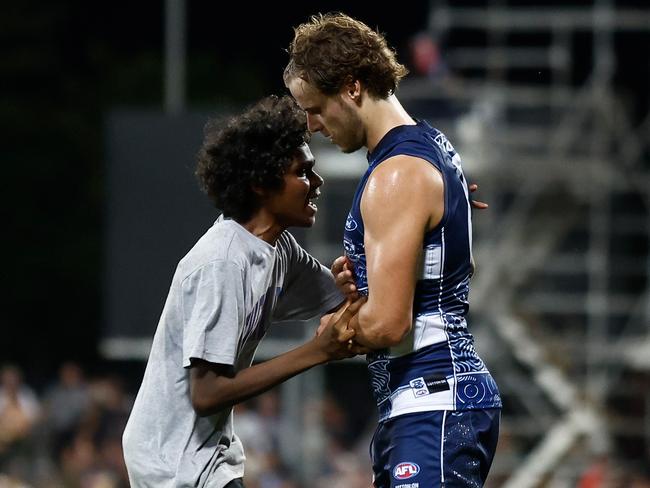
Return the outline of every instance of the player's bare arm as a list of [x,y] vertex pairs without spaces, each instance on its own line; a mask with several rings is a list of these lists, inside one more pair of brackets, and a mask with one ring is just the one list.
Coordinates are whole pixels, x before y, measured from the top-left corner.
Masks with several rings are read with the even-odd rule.
[[348,325],[353,316],[357,313],[363,302],[359,301],[344,307],[334,314],[325,315],[321,320],[321,333],[299,347],[265,362],[247,368],[235,373],[230,365],[217,364],[197,359],[192,360],[190,371],[190,390],[193,409],[201,416],[212,415],[224,409],[251,398],[312,367],[329,361],[343,359],[368,352],[359,346],[350,347],[349,341],[356,333]]
[[[358,297],[353,268],[347,256],[343,255],[334,260],[331,267],[331,271],[335,279],[336,284],[343,294],[345,294],[348,299],[355,301]],[[479,210],[484,210],[490,207],[488,204],[484,202],[476,200],[470,200],[472,207]],[[467,187],[472,194],[478,190],[478,184],[473,183]]]
[[361,202],[361,210],[365,227],[364,245],[366,254],[369,295],[368,301],[351,322],[351,327],[356,330],[355,342],[373,349],[398,345],[410,330],[412,321],[412,307],[424,234],[440,222],[444,211],[444,187],[442,176],[429,163],[418,158],[401,155],[386,160],[373,172],[367,183]]

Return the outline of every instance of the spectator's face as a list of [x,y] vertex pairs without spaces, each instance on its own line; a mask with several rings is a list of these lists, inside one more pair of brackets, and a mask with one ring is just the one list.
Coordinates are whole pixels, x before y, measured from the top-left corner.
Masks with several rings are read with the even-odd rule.
[[22,380],[20,372],[16,369],[12,367],[8,367],[2,370],[0,381],[4,388],[10,391],[16,391],[21,386]]
[[64,386],[69,387],[73,387],[77,386],[82,383],[83,377],[81,370],[76,364],[72,363],[66,363],[61,366],[60,371],[60,376],[61,382]]
[[298,78],[292,78],[288,84],[288,88],[300,107],[305,110],[309,131],[313,133],[320,132],[345,153],[352,153],[365,145],[365,130],[361,119],[356,110],[355,101],[348,96],[348,88],[344,87],[339,94],[327,96],[305,80]]
[[294,227],[311,227],[315,222],[317,207],[313,201],[320,195],[319,187],[323,184],[323,180],[314,170],[314,158],[308,146],[304,143],[297,151],[290,165],[285,171],[283,188],[276,192],[272,193],[263,199],[263,205],[267,211],[273,215],[277,223],[283,228]]

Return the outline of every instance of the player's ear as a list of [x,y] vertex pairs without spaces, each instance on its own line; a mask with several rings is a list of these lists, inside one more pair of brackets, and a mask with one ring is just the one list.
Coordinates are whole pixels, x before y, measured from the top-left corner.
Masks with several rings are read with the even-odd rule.
[[361,85],[360,81],[352,78],[352,76],[348,76],[343,86],[343,92],[346,97],[350,100],[356,103],[360,102],[361,94]]

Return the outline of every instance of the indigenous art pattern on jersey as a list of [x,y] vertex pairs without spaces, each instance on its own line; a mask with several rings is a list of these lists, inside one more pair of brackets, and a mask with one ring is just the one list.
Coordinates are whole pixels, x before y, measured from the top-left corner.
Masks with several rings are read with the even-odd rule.
[[413,125],[398,126],[388,132],[368,157],[369,167],[359,183],[345,226],[344,235],[344,249],[353,265],[357,288],[361,294],[373,294],[368,286],[364,240],[364,225],[360,209],[361,200],[366,183],[373,170],[386,159],[399,155],[418,157],[428,162],[441,173],[445,187],[444,215],[438,226],[425,234],[422,246],[422,260],[415,291],[412,330],[398,346],[369,354],[367,358],[373,392],[379,408],[381,420],[407,413],[435,410],[448,410],[502,407],[498,389],[487,368],[474,349],[474,340],[468,329],[466,318],[469,307],[469,287],[473,270],[471,212],[468,187],[462,170],[460,157],[444,134],[424,122]]

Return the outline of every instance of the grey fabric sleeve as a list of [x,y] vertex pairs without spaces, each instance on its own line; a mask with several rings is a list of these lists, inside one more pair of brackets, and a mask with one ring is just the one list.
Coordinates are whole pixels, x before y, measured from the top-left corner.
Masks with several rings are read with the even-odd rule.
[[285,233],[290,247],[290,254],[289,267],[284,286],[276,307],[273,318],[274,322],[294,320],[307,320],[323,314],[337,307],[344,301],[345,297],[337,288],[330,270],[321,265],[317,260],[303,249],[289,233]]
[[182,298],[183,336],[182,341],[183,367],[189,367],[191,358],[201,359],[214,363],[235,365],[240,327],[244,320],[245,310],[244,299],[243,273],[237,265],[224,261],[214,261],[202,266],[182,281]]

